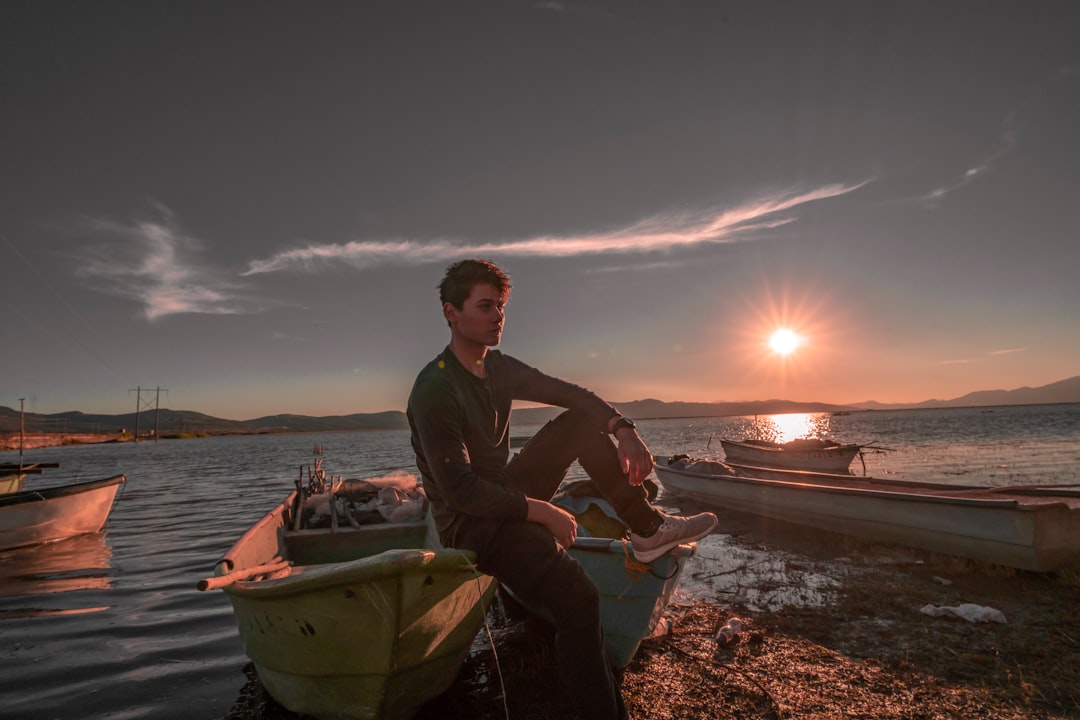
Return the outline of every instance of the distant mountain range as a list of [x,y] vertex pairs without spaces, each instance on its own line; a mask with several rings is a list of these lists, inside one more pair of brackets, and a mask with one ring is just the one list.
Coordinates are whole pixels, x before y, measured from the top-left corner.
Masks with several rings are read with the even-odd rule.
[[[398,411],[317,417],[287,414],[276,415],[241,421],[222,419],[196,412],[161,410],[115,415],[88,414],[75,411],[51,414],[25,413],[23,419],[26,432],[41,433],[119,433],[121,429],[142,435],[154,430],[160,435],[192,434],[259,434],[289,432],[316,432],[403,429],[408,427],[405,412]],[[931,408],[1080,403],[1080,375],[1041,387],[980,391],[949,400],[929,400],[914,404],[886,404],[870,401],[849,405],[839,405],[778,400],[703,403],[671,402],[649,399],[615,404],[624,415],[638,419],[681,418],[777,414],[799,412],[848,412],[864,410],[925,409]],[[541,407],[516,409],[513,422],[518,425],[539,424],[557,415],[560,409]],[[21,428],[18,410],[0,406],[0,433],[15,433]]]
[[[23,421],[27,432],[43,433],[83,433],[106,434],[124,431],[133,434],[137,431],[140,436],[155,430],[159,435],[192,434],[262,434],[288,432],[351,431],[399,429],[408,427],[405,414],[397,410],[378,413],[315,417],[287,414],[276,415],[241,421],[222,419],[196,412],[161,409],[140,412],[115,415],[89,414],[75,411],[51,414],[25,413]],[[0,433],[18,432],[20,428],[19,411],[0,406]]]
[[1080,402],[1080,375],[1037,388],[1023,387],[1012,390],[995,390],[977,391],[949,400],[929,400],[913,405],[888,405],[870,401],[859,403],[858,407],[862,409],[884,409],[966,407],[1076,403]]

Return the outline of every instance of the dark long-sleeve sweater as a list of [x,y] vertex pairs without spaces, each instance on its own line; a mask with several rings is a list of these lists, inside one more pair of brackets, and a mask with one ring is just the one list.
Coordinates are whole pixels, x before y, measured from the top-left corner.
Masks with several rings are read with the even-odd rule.
[[525,519],[528,501],[522,492],[504,486],[503,470],[509,458],[509,418],[512,400],[523,400],[583,411],[595,420],[598,429],[604,429],[617,411],[589,390],[549,375],[494,349],[488,353],[485,361],[486,379],[477,377],[463,367],[448,347],[419,373],[409,398],[407,413],[417,463],[438,529],[442,532],[460,515],[494,518]]

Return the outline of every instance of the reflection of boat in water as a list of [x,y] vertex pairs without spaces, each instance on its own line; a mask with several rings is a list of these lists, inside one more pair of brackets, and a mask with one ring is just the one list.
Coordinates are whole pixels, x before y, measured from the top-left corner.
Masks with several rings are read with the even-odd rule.
[[57,542],[0,551],[0,618],[78,614],[101,611],[108,608],[100,606],[86,607],[77,591],[108,589],[112,584],[111,549],[103,532],[78,536]]

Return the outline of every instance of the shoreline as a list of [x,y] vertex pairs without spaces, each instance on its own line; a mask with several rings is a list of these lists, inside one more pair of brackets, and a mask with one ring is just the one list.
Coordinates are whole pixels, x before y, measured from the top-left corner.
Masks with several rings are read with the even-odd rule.
[[[750,720],[873,718],[896,720],[978,717],[996,720],[1063,720],[1080,718],[1080,573],[1029,573],[769,521],[720,509],[721,530],[700,546],[693,566],[664,614],[670,631],[645,642],[620,677],[623,696],[633,720],[713,719]],[[550,625],[494,608],[486,634],[482,631],[452,687],[422,708],[415,720],[503,720],[544,720],[574,712],[561,688]],[[248,680],[225,720],[303,720],[269,698],[249,663],[243,668]],[[1000,610],[1008,622],[973,622],[952,616],[930,616],[922,607],[953,607],[968,603]],[[744,623],[734,642],[718,646],[716,632],[732,616]],[[773,606],[778,593],[788,600]]]
[[[22,449],[27,450],[74,445],[115,443],[134,441],[133,437],[129,434],[111,433],[107,434],[97,433],[23,433],[21,443]],[[20,450],[20,433],[13,433],[0,436],[0,452]]]

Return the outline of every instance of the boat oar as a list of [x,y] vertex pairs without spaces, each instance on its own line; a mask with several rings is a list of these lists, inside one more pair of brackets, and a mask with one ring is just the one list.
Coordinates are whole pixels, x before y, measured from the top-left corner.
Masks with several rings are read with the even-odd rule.
[[248,580],[259,575],[274,573],[289,567],[289,562],[279,558],[266,564],[236,570],[227,574],[201,580],[197,583],[196,588],[200,591],[204,591],[221,588],[239,581]]

